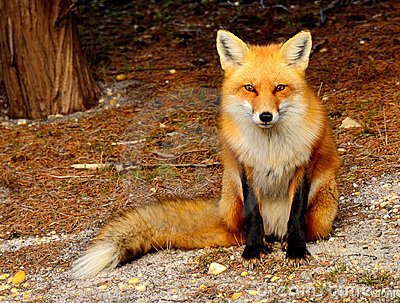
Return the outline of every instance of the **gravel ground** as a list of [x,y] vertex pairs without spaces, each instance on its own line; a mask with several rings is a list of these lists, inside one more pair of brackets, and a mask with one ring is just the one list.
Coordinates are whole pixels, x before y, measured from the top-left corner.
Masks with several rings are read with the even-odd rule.
[[[74,280],[64,268],[51,268],[23,269],[27,274],[26,280],[19,284],[13,284],[6,271],[0,272],[0,301],[9,302],[21,301],[52,302],[338,302],[400,302],[400,173],[392,175],[383,175],[381,179],[359,180],[353,184],[354,190],[350,196],[341,198],[341,213],[346,215],[340,217],[332,237],[328,240],[310,244],[309,249],[314,257],[310,264],[297,268],[288,267],[284,261],[284,255],[278,244],[257,270],[248,272],[242,265],[240,256],[242,247],[197,250],[188,252],[176,251],[163,251],[147,255],[108,274],[92,279]],[[50,234],[46,237],[8,240],[0,244],[0,253],[16,251],[30,245],[50,245],[57,241],[65,241],[65,249],[61,259],[74,260],[96,231],[89,230],[76,235],[64,235]],[[218,275],[208,274],[208,267],[211,262],[217,262],[228,268]],[[8,198],[8,192],[2,191],[0,197],[3,200]]]

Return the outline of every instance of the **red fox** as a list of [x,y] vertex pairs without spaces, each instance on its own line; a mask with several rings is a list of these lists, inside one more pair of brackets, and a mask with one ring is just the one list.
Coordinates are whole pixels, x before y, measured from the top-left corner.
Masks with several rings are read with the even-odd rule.
[[325,238],[329,235],[338,209],[337,202],[338,195],[336,177],[339,161],[330,126],[321,103],[306,83],[305,76],[312,44],[310,32],[302,31],[284,43],[264,46],[248,45],[228,31],[220,30],[217,35],[217,49],[224,74],[219,123],[223,170],[222,193],[220,200],[193,199],[189,200],[167,200],[130,209],[123,215],[113,219],[101,229],[99,234],[88,247],[84,255],[74,262],[74,273],[76,277],[93,276],[104,270],[109,270],[158,248],[192,249],[213,246],[245,245],[242,257],[251,267],[265,254],[271,251],[267,239],[279,239],[286,242],[286,257],[293,263],[298,264],[309,257],[305,242]]

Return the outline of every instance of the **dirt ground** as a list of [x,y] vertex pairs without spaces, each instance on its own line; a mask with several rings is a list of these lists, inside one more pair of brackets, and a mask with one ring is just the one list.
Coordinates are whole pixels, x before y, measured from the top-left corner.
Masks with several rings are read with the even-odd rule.
[[[294,300],[298,302],[400,302],[399,262],[400,106],[400,3],[396,1],[341,1],[349,4],[326,9],[326,20],[321,20],[320,8],[327,8],[332,1],[273,1],[241,1],[237,4],[224,1],[131,2],[103,1],[81,1],[75,11],[83,47],[102,92],[98,108],[64,117],[52,117],[44,121],[16,121],[8,119],[4,84],[0,81],[0,271],[0,301],[71,302],[230,302],[237,298],[237,302],[288,302]],[[307,74],[308,80],[327,108],[342,162],[339,178],[341,189],[340,213],[331,240],[311,244],[310,248],[317,259],[301,269],[291,269],[284,265],[281,251],[278,247],[258,272],[245,274],[240,262],[241,248],[156,253],[120,268],[108,276],[82,282],[72,280],[68,273],[70,262],[79,255],[87,242],[110,216],[127,208],[167,195],[191,196],[196,195],[219,196],[221,169],[217,136],[218,92],[222,77],[215,47],[215,35],[218,28],[229,29],[247,42],[260,44],[283,41],[302,29],[310,29],[313,36],[313,52]],[[206,274],[211,261],[228,265],[228,271],[216,277]],[[107,164],[98,170],[77,170],[70,165],[84,163]],[[344,129],[339,127],[346,117],[354,118],[362,127]],[[27,275],[25,282],[13,284],[9,279],[22,269]]]

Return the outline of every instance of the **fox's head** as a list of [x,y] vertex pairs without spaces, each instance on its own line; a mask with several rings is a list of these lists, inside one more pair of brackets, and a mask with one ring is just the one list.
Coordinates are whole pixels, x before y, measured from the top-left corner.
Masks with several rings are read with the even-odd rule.
[[225,79],[223,87],[223,109],[233,115],[236,119],[253,122],[261,128],[269,128],[278,123],[285,120],[285,116],[292,119],[304,109],[304,93],[306,86],[304,72],[308,65],[312,42],[310,32],[302,31],[284,43],[261,46],[248,45],[233,34],[224,30],[219,30],[217,36],[217,47],[222,67],[225,73]]

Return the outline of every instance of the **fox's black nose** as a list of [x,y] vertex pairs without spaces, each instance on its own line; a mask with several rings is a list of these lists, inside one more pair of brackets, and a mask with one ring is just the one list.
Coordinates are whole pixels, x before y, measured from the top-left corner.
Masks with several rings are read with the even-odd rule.
[[267,123],[271,122],[273,118],[273,114],[269,112],[262,112],[259,117],[262,122]]

